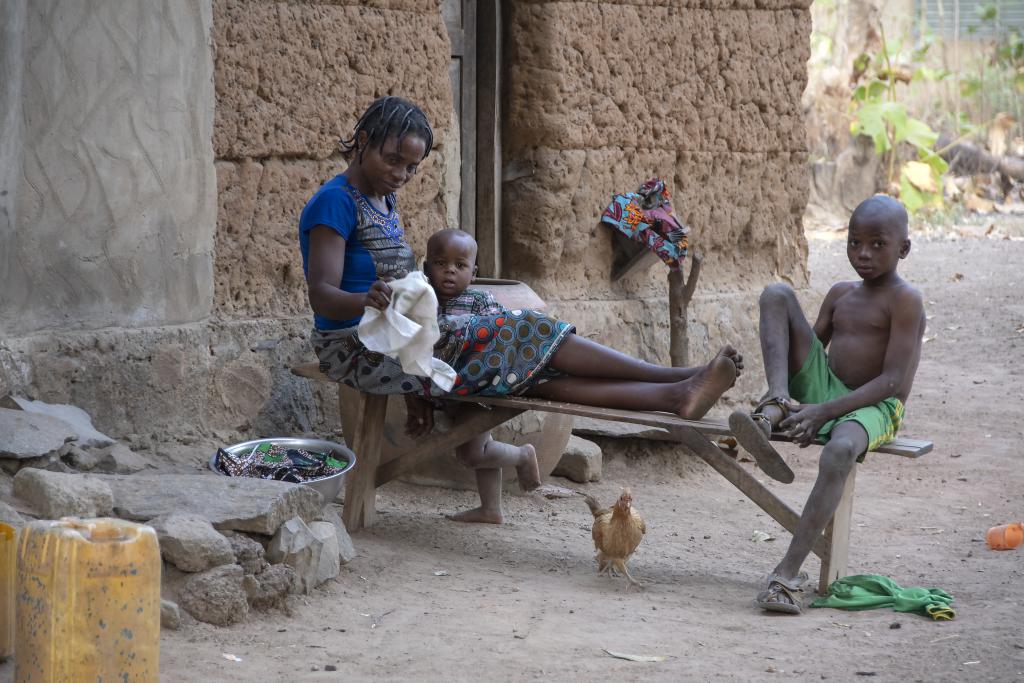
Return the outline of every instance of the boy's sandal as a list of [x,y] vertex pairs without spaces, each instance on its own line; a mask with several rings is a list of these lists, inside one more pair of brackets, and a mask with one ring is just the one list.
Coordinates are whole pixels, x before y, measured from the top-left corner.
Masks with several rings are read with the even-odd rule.
[[738,409],[731,414],[728,421],[730,429],[740,444],[752,455],[760,469],[767,475],[783,483],[791,483],[795,478],[794,473],[770,443],[769,436],[771,431],[766,417],[758,413],[752,414]]
[[783,413],[783,419],[789,416],[792,408],[798,405],[798,402],[788,397],[783,397],[775,396],[764,399],[756,405],[753,413],[765,419],[767,419],[762,413],[764,407],[771,405],[778,407]]
[[764,577],[762,591],[757,595],[756,603],[759,607],[767,611],[777,612],[789,614],[802,614],[802,603],[797,594],[803,592],[801,587],[808,577],[805,572],[801,572],[797,577],[788,581],[775,574],[769,574]]

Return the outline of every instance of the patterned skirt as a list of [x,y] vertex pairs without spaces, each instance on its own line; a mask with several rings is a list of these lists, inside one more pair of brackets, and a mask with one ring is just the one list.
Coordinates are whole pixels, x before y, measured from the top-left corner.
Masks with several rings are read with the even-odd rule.
[[[520,395],[531,387],[562,375],[548,367],[550,359],[575,327],[532,310],[515,310],[487,316],[467,315],[438,319],[441,336],[434,349],[434,356],[456,369],[457,377],[451,393],[463,396],[495,396]],[[311,340],[320,362],[320,370],[333,379],[368,393],[383,394],[414,393],[437,398],[448,395],[427,379],[404,373],[397,360],[367,349],[359,340],[356,327],[331,331],[312,330]]]

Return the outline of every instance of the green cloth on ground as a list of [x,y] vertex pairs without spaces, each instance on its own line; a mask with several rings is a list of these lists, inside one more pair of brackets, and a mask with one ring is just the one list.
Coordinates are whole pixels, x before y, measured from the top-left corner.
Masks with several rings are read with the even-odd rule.
[[862,610],[889,607],[898,612],[912,612],[931,617],[935,620],[952,620],[956,614],[950,605],[953,600],[951,595],[941,589],[912,587],[903,588],[890,578],[871,574],[862,574],[838,579],[830,584],[827,595],[814,601],[810,607],[828,607],[850,610]]

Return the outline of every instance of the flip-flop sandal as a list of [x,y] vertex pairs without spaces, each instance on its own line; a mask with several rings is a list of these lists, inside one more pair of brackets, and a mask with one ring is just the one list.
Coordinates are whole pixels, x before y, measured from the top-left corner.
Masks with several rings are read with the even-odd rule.
[[792,470],[773,447],[763,428],[758,423],[767,420],[758,414],[752,415],[738,409],[731,414],[728,421],[731,431],[738,441],[754,458],[759,468],[772,478],[787,484],[794,481],[795,476]]
[[757,606],[767,611],[798,615],[802,613],[802,602],[796,594],[802,592],[801,587],[807,579],[807,573],[802,572],[789,582],[774,574],[766,575],[763,582],[763,588],[757,596],[756,601]]

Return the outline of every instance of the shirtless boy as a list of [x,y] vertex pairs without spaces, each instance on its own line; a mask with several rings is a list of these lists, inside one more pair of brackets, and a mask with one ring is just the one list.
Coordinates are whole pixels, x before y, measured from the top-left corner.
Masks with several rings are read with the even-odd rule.
[[808,576],[799,569],[837,508],[848,473],[867,451],[893,439],[900,425],[920,356],[925,320],[921,294],[896,273],[898,262],[909,254],[908,217],[903,205],[888,196],[876,195],[862,202],[850,216],[846,255],[861,281],[837,282],[826,295],[813,328],[804,316],[792,289],[782,284],[769,285],[760,297],[760,338],[768,385],[766,397],[751,415],[738,410],[730,416],[729,425],[741,445],[753,455],[763,472],[786,484],[795,476],[769,442],[770,431],[779,429],[804,448],[817,439],[827,442],[821,452],[818,475],[784,558],[765,579],[755,602],[765,610],[799,615],[802,607],[796,593]]

